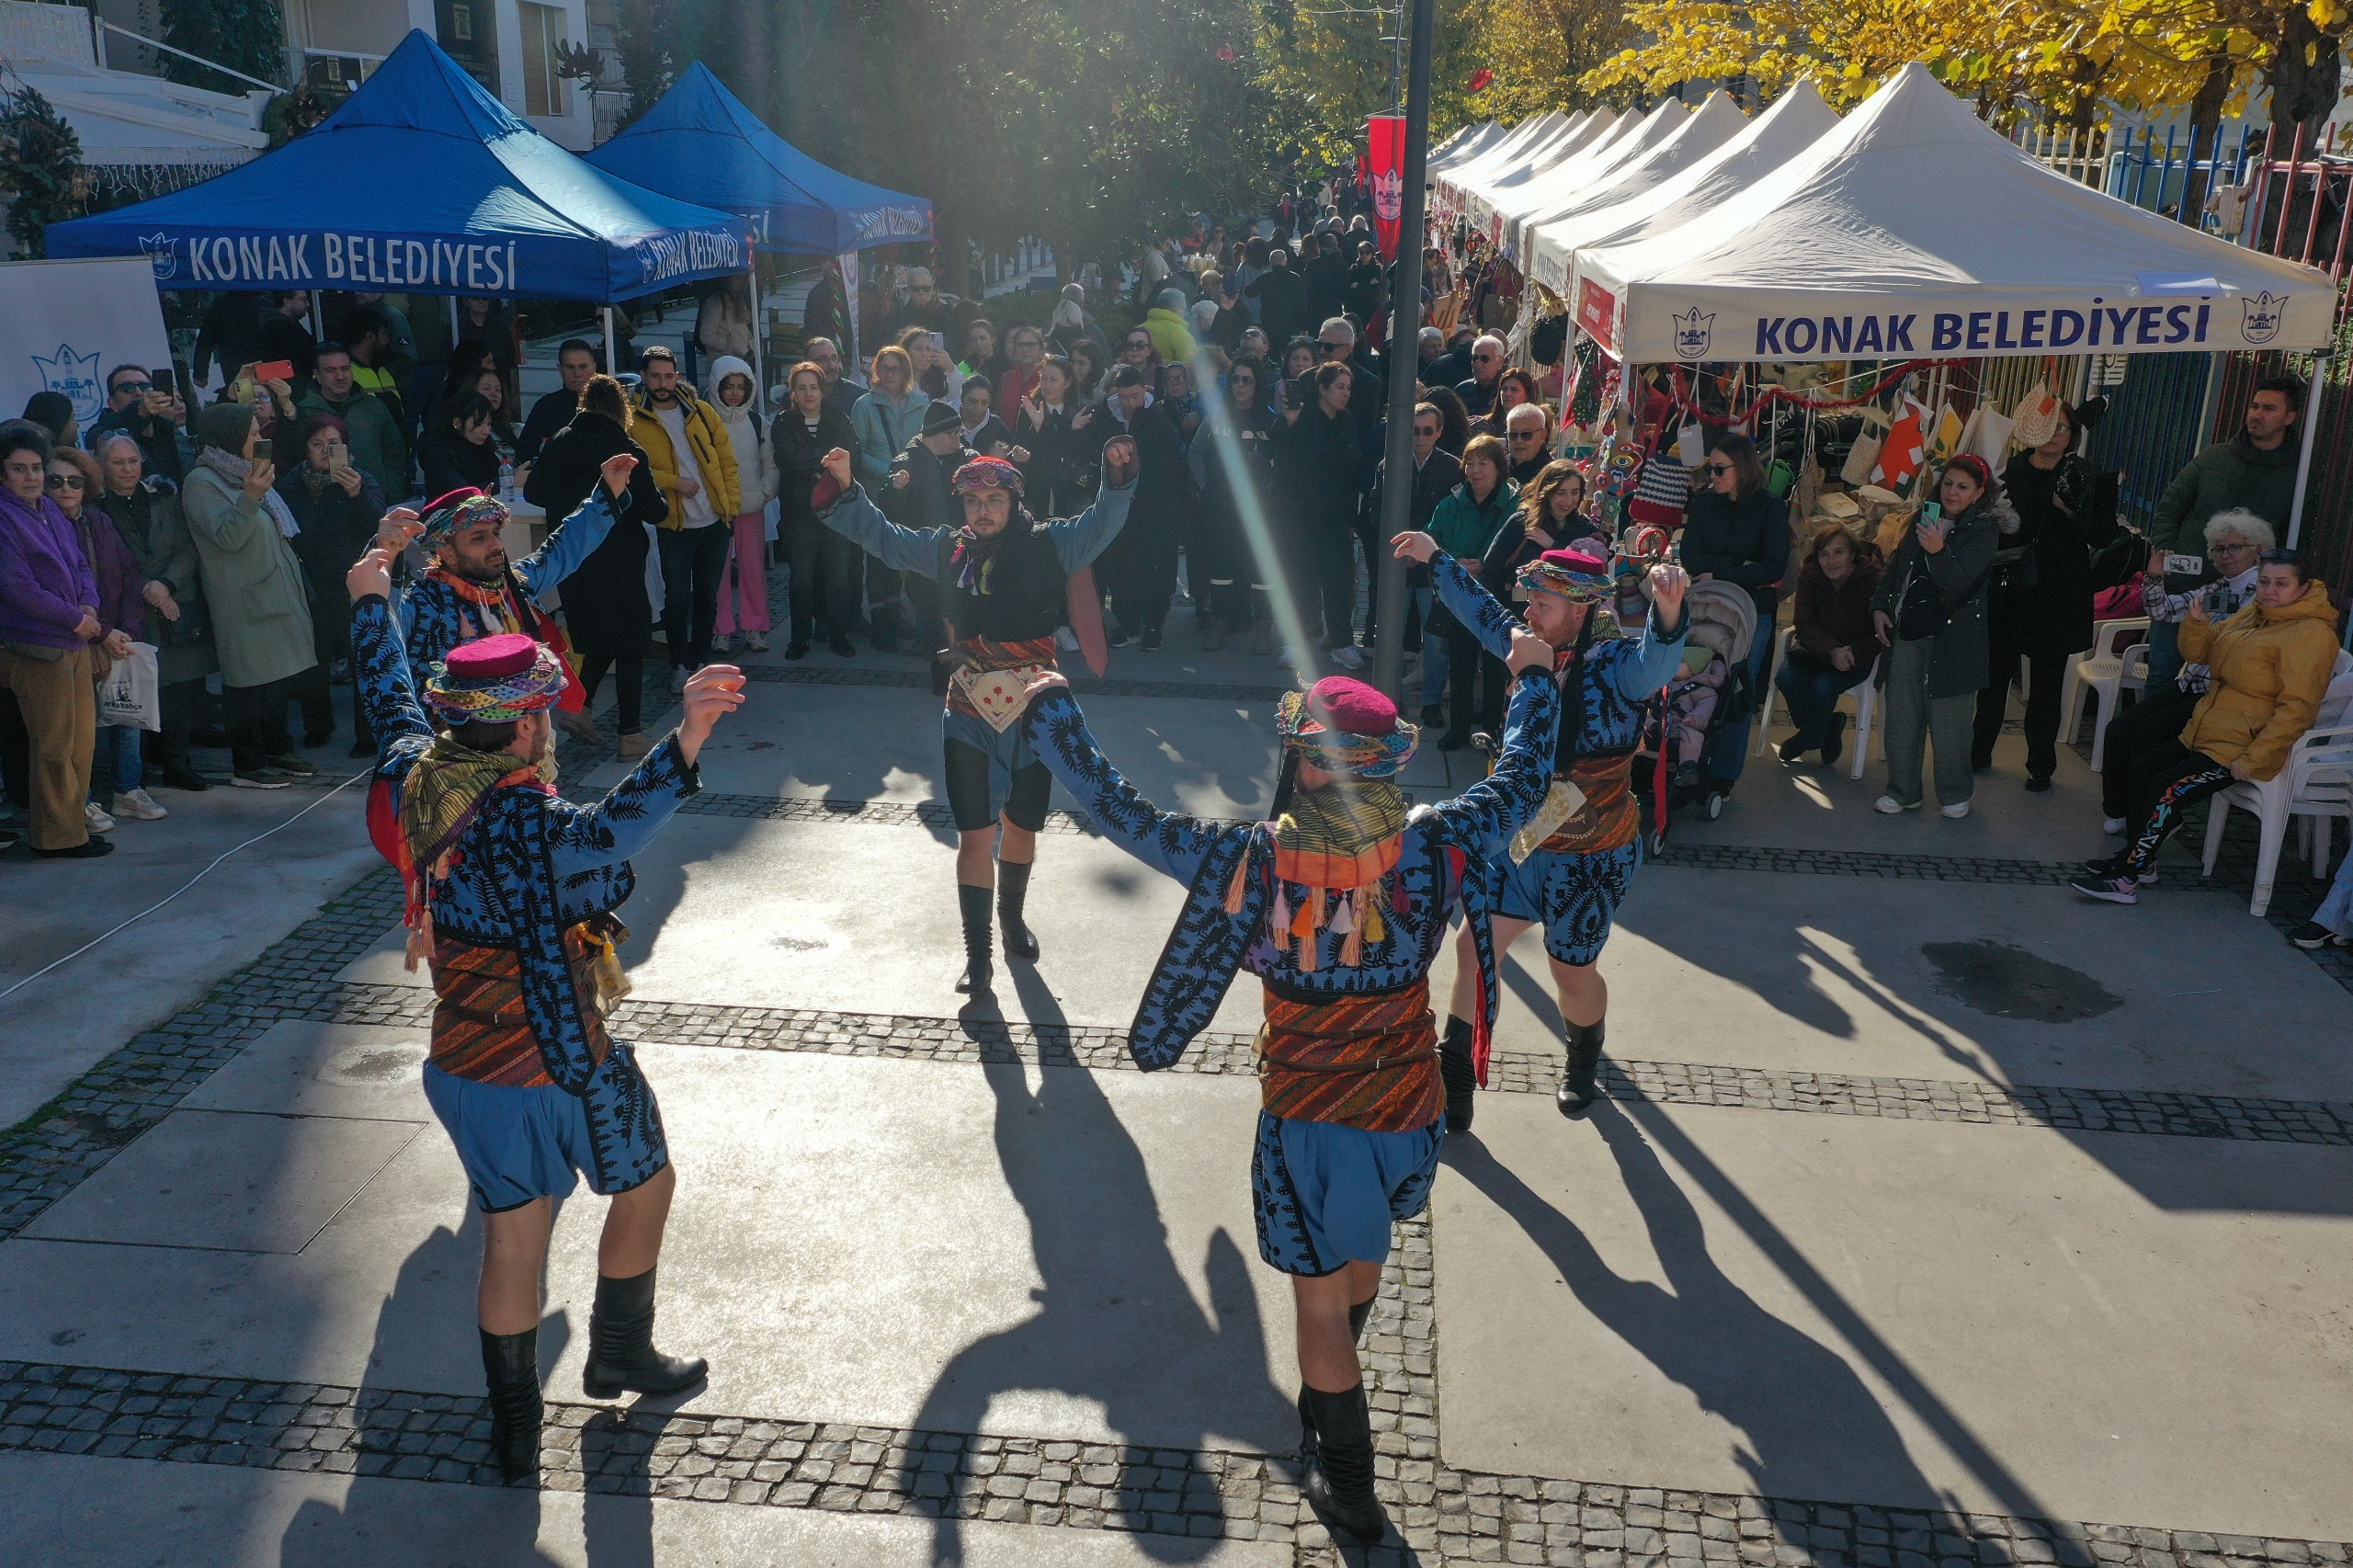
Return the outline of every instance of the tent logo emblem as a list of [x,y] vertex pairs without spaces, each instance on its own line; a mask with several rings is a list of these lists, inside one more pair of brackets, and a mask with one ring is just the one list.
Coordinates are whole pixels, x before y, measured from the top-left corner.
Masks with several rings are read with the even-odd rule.
[[2275,337],[2282,326],[2287,296],[2272,296],[2267,290],[2254,297],[2242,299],[2243,319],[2243,336],[2249,344],[2264,344]]
[[1676,355],[1681,360],[1696,361],[1704,358],[1711,345],[1713,312],[1703,314],[1696,304],[1687,314],[1674,314],[1669,317],[1673,325]]
[[142,237],[139,242],[142,250],[150,262],[154,277],[160,281],[169,280],[176,275],[178,263],[173,248],[173,242],[167,233],[159,233],[153,235]]
[[72,401],[76,420],[85,424],[96,419],[105,403],[98,369],[98,351],[78,357],[69,345],[61,344],[53,359],[32,355],[32,362],[45,390],[62,393]]
[[1375,172],[1371,178],[1371,187],[1376,217],[1383,223],[1393,223],[1400,221],[1403,207],[1402,175],[1393,168]]

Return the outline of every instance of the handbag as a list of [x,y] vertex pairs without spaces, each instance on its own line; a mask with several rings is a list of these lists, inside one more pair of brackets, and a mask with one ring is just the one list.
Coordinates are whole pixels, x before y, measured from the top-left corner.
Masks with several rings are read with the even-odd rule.
[[1900,641],[1915,642],[1932,638],[1949,627],[1951,615],[1937,587],[1916,561],[1908,571],[1899,593],[1893,619],[1896,636]]

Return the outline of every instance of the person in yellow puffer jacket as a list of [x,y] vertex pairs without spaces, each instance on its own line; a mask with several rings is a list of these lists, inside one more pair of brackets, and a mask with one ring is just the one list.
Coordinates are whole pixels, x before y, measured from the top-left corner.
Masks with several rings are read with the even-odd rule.
[[2086,863],[2087,877],[2070,883],[2077,892],[2104,902],[2133,903],[2139,884],[2151,880],[2158,849],[2193,803],[2240,781],[2267,781],[2279,774],[2295,742],[2314,722],[2339,654],[2336,611],[2325,587],[2295,551],[2272,551],[2262,555],[2255,598],[2218,626],[2210,619],[2203,597],[2193,600],[2178,633],[2183,659],[2209,665],[2211,684],[2177,739],[2134,756],[2130,837],[2120,855]]
[[642,351],[642,382],[630,432],[646,452],[648,466],[670,509],[655,534],[664,580],[663,626],[672,667],[671,689],[681,692],[690,673],[710,660],[719,596],[741,500],[737,458],[721,414],[681,379],[672,351],[658,344]]

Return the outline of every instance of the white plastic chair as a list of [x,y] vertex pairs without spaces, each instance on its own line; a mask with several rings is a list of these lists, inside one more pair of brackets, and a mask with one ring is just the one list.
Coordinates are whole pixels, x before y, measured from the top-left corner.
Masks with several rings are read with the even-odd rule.
[[2079,730],[2084,699],[2088,691],[2098,695],[2090,770],[2100,772],[2104,762],[2104,734],[2119,706],[2128,669],[2127,651],[2138,645],[2143,656],[2139,664],[2141,686],[2145,686],[2147,617],[2128,617],[2097,622],[2092,648],[2071,658],[2063,681],[2061,737],[2071,743]]
[[[1849,737],[1854,747],[1849,778],[1859,780],[1865,772],[1870,733],[1876,714],[1877,679],[1867,678],[1843,694],[1855,699],[1855,719]],[[1760,756],[1766,748],[1771,727],[1774,701],[1780,698],[1782,712],[1787,715],[1787,703],[1776,687],[1768,680],[1760,721],[1756,752]],[[1794,627],[1784,627],[1778,632],[1772,663],[1776,672],[1784,660],[1794,635]]]
[[2238,782],[2212,797],[2203,855],[2203,873],[2211,878],[2220,850],[2230,809],[2235,807],[2257,815],[2259,830],[2256,872],[2249,913],[2259,917],[2266,913],[2276,881],[2277,864],[2290,818],[2302,817],[2313,841],[2311,864],[2315,880],[2325,875],[2331,821],[2341,816],[2353,823],[2353,724],[2342,722],[2353,702],[2353,655],[2339,652],[2329,687],[2318,710],[2316,725],[2295,742],[2286,764],[2271,780]]

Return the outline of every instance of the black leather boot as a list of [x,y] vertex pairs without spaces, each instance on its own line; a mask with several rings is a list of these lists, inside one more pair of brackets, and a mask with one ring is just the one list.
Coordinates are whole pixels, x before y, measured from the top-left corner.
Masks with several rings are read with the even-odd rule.
[[1034,961],[1040,954],[1040,943],[1026,926],[1023,916],[1032,868],[1030,863],[998,862],[996,869],[997,883],[997,913],[1003,934],[1003,947],[1009,957]]
[[972,995],[991,994],[993,988],[993,971],[991,940],[990,889],[959,884],[958,890],[963,937],[967,954],[967,966],[954,987],[959,994]]
[[665,1356],[653,1347],[656,1270],[626,1278],[599,1276],[590,1325],[589,1355],[584,1370],[584,1389],[590,1398],[612,1399],[626,1392],[659,1395],[677,1393],[704,1381],[709,1368],[704,1358]]
[[1449,1015],[1440,1044],[1440,1068],[1446,1104],[1446,1122],[1448,1133],[1467,1133],[1472,1128],[1475,1107],[1476,1074],[1472,1053],[1473,1024]]
[[[1310,1403],[1310,1391],[1303,1384],[1298,1401],[1298,1410],[1302,1433],[1299,1454],[1303,1462],[1313,1462],[1318,1446],[1314,1415]],[[1359,1345],[1378,1298],[1350,1304],[1348,1314],[1352,1341]]]
[[1604,1038],[1606,1018],[1586,1026],[1564,1024],[1568,1056],[1563,1076],[1555,1096],[1558,1107],[1563,1116],[1582,1116],[1598,1096],[1597,1075]]
[[1339,1394],[1306,1387],[1302,1399],[1312,1417],[1316,1436],[1316,1450],[1301,1490],[1318,1517],[1336,1534],[1367,1546],[1379,1542],[1387,1534],[1387,1517],[1374,1493],[1374,1451],[1366,1390],[1361,1384]]
[[492,1426],[491,1456],[507,1481],[537,1477],[544,1407],[537,1361],[537,1328],[502,1336],[481,1329],[480,1334]]

